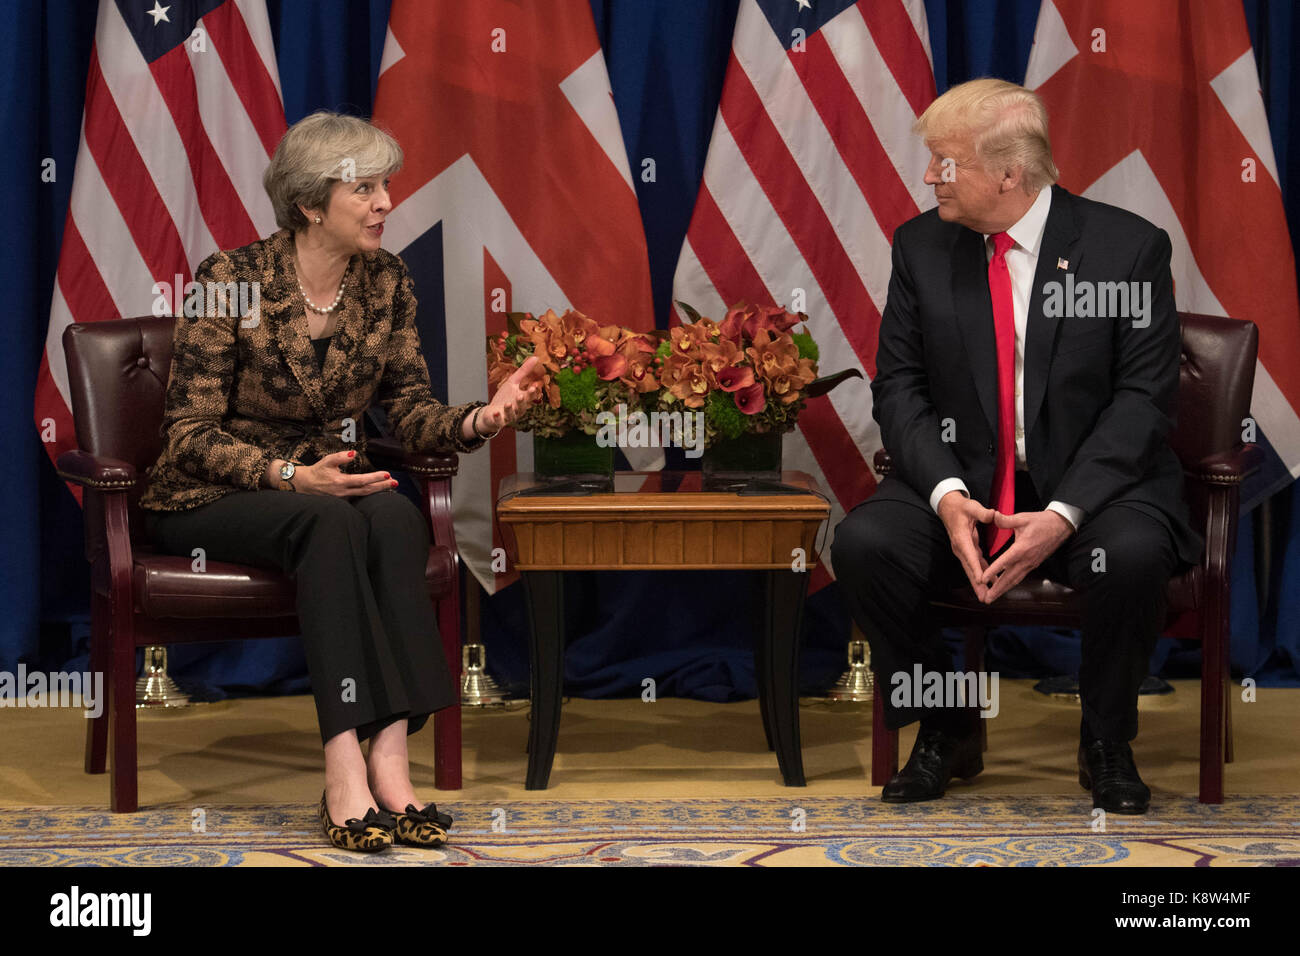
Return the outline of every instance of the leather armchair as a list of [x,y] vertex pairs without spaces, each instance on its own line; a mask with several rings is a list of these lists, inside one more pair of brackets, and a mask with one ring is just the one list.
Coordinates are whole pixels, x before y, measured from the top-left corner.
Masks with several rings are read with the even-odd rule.
[[[1254,323],[1213,316],[1180,313],[1182,344],[1177,424],[1170,442],[1184,467],[1186,496],[1193,526],[1200,528],[1207,543],[1200,564],[1172,578],[1167,586],[1168,612],[1166,634],[1202,644],[1199,802],[1223,803],[1224,763],[1232,761],[1229,660],[1229,592],[1242,480],[1258,468],[1263,454],[1257,445],[1243,442],[1243,420],[1248,418],[1258,350],[1258,330]],[[1078,594],[1058,581],[1024,580],[992,605],[982,605],[967,586],[930,602],[939,625],[966,629],[967,669],[982,669],[984,630],[994,623],[1080,628],[1081,604]],[[882,697],[877,693],[873,707],[872,784],[882,786],[898,771],[898,733],[885,728]],[[874,457],[875,470],[882,478],[891,471],[891,458],[883,448]]]
[[[146,472],[161,452],[161,429],[172,350],[174,317],[145,317],[69,325],[63,339],[78,447],[57,457],[57,474],[82,487],[86,559],[91,563],[91,670],[105,674],[109,702],[102,715],[87,724],[85,772],[104,773],[109,735],[112,739],[111,809],[130,813],[138,808],[136,734],[136,649],[149,645],[271,637],[299,633],[294,583],[286,575],[270,569],[209,560],[204,572],[193,571],[190,558],[157,553],[144,532],[139,502]],[[457,473],[458,456],[412,454],[393,439],[369,439],[368,451],[376,468],[409,473],[421,489],[420,508],[430,525],[432,542],[425,570],[450,671],[459,686],[461,659],[458,555],[451,516],[451,479]],[[435,784],[440,790],[461,788],[461,716],[458,704],[435,714]]]

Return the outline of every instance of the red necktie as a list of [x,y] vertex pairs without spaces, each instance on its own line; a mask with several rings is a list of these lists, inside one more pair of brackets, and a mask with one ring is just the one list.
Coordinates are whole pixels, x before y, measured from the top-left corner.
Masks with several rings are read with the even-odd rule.
[[[991,507],[1006,515],[1014,514],[1015,444],[1015,398],[1014,394],[1015,328],[1011,277],[1004,256],[1015,242],[1006,232],[993,234],[994,254],[989,265],[988,275],[995,329],[998,373],[998,439]],[[983,529],[989,556],[993,556],[1012,537],[1012,531],[989,525]]]

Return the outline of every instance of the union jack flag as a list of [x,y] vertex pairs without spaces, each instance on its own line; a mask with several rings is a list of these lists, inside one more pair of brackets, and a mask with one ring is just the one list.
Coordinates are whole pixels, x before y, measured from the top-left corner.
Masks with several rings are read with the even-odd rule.
[[1275,452],[1248,490],[1247,508],[1300,475],[1300,316],[1294,258],[1267,119],[1244,10],[1238,0],[1209,0],[1191,4],[1168,0],[1137,4],[1121,0],[1045,0],[1041,7],[1025,84],[1039,92],[1053,118],[1052,139],[1062,184],[1074,192],[1134,211],[1169,232],[1178,309],[1254,321],[1261,331],[1251,410],[1260,432],[1254,438]]
[[[392,181],[393,208],[386,221],[387,246],[405,260],[417,286],[419,334],[431,361],[431,378],[453,404],[488,397],[486,335],[506,331],[506,313],[577,309],[599,322],[646,330],[654,328],[648,258],[642,222],[589,0],[549,0],[544,4],[483,0],[462,4],[393,0],[373,117],[402,143],[406,165]],[[507,433],[491,441],[489,453],[461,456],[453,503],[461,557],[490,594],[517,578],[515,570],[493,571],[491,550],[503,544],[493,521],[494,494],[503,476],[532,468],[531,435]]]

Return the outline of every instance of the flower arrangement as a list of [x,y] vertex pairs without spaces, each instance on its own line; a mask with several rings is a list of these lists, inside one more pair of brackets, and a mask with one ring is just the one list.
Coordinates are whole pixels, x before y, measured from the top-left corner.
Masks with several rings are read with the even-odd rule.
[[[690,322],[667,331],[640,332],[614,325],[603,326],[574,309],[558,315],[551,309],[539,318],[529,313],[510,313],[507,331],[488,337],[489,385],[494,390],[534,354],[542,361],[546,400],[533,405],[514,427],[544,438],[558,438],[576,430],[595,436],[600,427],[598,416],[625,406],[628,412],[704,412],[706,446],[745,435],[792,431],[808,396],[824,392],[826,380],[817,380],[818,347],[806,329],[795,330],[808,317],[777,306],[752,306],[742,302],[730,308],[720,324],[679,301]],[[809,389],[816,379],[820,388]]]
[[659,409],[704,409],[707,446],[744,435],[792,431],[817,374],[818,348],[807,328],[795,332],[795,326],[807,319],[806,315],[788,312],[780,306],[752,306],[743,302],[731,307],[720,324],[702,315],[687,304],[677,302],[691,322],[671,330],[670,339],[660,345],[659,353],[665,360],[660,373]]
[[658,371],[663,362],[658,356],[659,334],[638,332],[615,325],[602,326],[572,308],[559,317],[551,309],[539,318],[529,313],[511,313],[507,318],[509,331],[488,337],[490,390],[494,390],[514,373],[530,355],[537,355],[543,367],[543,386],[546,399],[533,405],[513,427],[546,438],[562,437],[574,429],[594,436],[600,428],[596,417],[602,412],[614,413],[620,404],[634,410],[647,407],[659,389]]

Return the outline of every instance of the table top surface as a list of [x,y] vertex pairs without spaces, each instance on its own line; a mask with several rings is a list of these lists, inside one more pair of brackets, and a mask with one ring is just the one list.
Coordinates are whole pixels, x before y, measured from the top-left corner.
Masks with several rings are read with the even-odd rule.
[[750,478],[746,476],[714,476],[707,488],[701,471],[665,471],[620,471],[615,473],[612,483],[594,476],[569,479],[542,478],[525,471],[502,478],[497,498],[498,506],[519,498],[519,504],[536,499],[601,499],[606,503],[612,498],[642,499],[651,497],[695,495],[742,504],[747,498],[803,498],[809,495],[825,499],[814,477],[802,471],[782,471],[780,478]]

